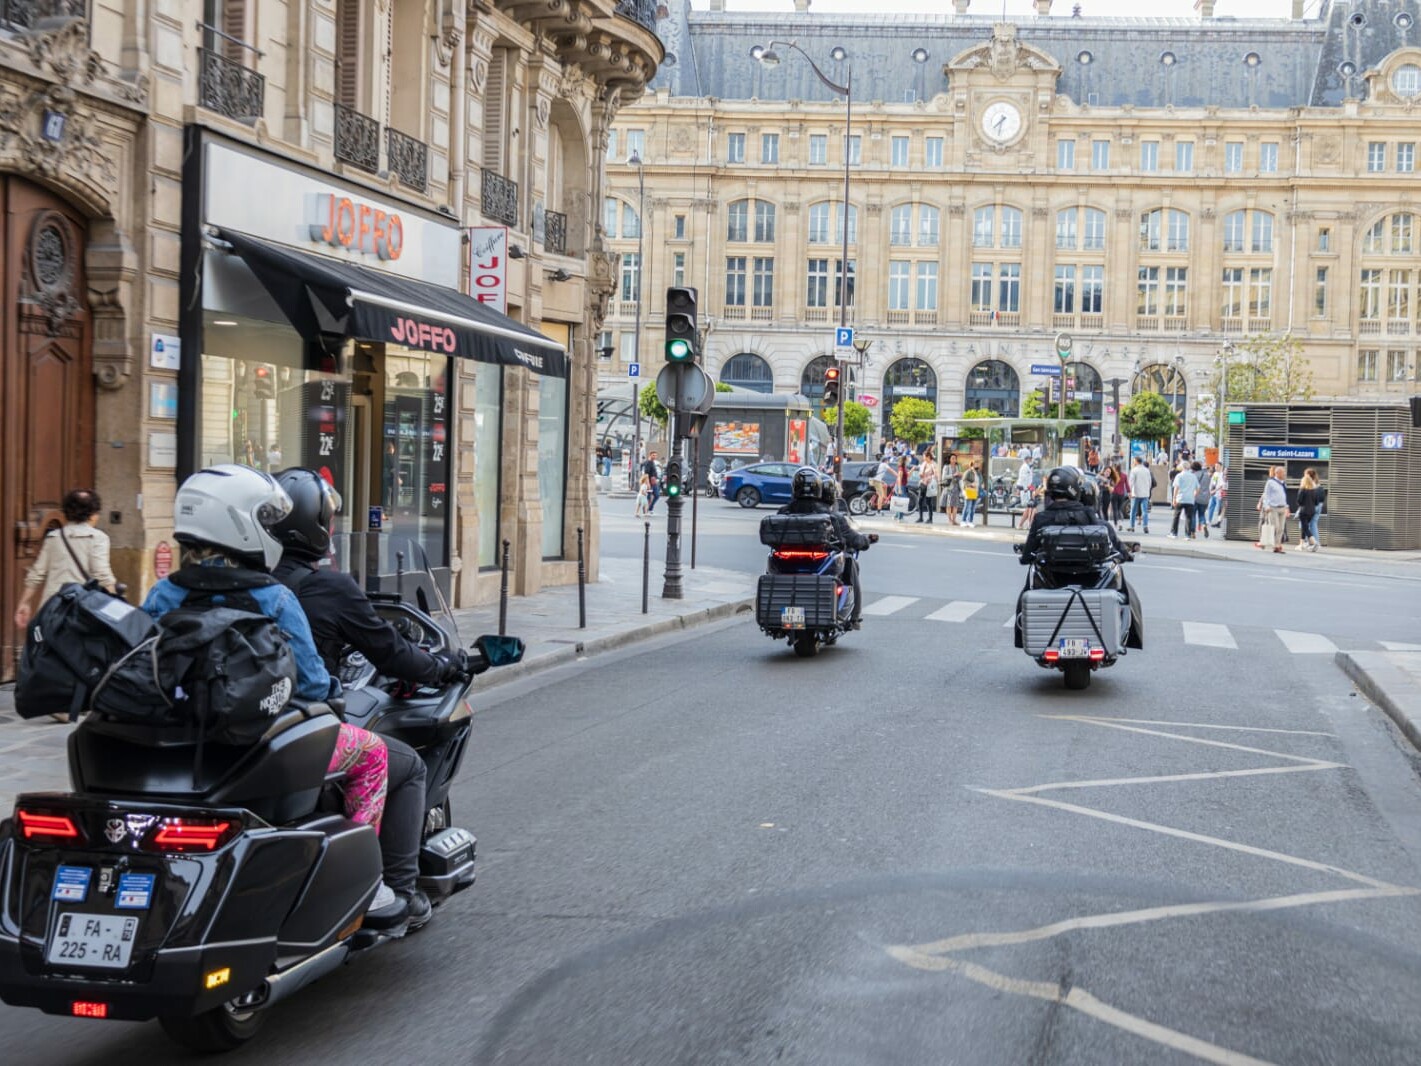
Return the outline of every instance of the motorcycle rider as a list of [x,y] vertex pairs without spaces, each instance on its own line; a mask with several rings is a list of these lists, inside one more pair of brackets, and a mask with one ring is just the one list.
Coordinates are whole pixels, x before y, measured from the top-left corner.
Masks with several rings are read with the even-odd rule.
[[857,559],[849,552],[866,550],[879,539],[876,534],[864,534],[857,530],[849,520],[835,505],[839,486],[834,479],[807,465],[797,470],[792,480],[792,502],[779,510],[779,514],[822,514],[830,517],[836,541],[830,546],[844,551],[846,574],[854,591],[854,605],[848,629],[861,629],[862,596]]
[[[400,635],[391,624],[376,613],[364,591],[349,574],[319,566],[329,553],[334,522],[341,500],[332,486],[314,471],[296,467],[277,473],[276,480],[292,500],[291,511],[271,528],[284,550],[273,574],[295,594],[310,624],[315,646],[327,670],[334,674],[343,648],[354,647],[385,676],[425,685],[442,686],[468,671],[467,658],[461,649],[457,655],[429,654]],[[426,766],[414,749],[396,738],[382,736],[389,753],[389,786],[380,843],[384,864],[384,879],[397,898],[389,913],[407,912],[410,932],[425,925],[433,914],[429,899],[417,885],[419,847],[425,814]]]

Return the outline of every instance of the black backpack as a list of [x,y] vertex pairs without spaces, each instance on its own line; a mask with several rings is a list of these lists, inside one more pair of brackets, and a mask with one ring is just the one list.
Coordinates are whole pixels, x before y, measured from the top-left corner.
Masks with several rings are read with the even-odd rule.
[[156,634],[156,628],[149,615],[102,590],[95,581],[84,585],[69,583],[48,599],[28,626],[15,693],[16,712],[25,719],[56,713],[68,713],[71,718],[86,707],[91,692],[111,665]]

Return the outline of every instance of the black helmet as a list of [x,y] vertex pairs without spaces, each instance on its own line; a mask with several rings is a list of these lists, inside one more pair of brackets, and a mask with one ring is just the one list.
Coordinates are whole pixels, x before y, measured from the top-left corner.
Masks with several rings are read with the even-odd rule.
[[1081,503],[1090,508],[1095,508],[1098,504],[1098,491],[1096,481],[1090,477],[1086,477],[1081,480],[1081,485],[1079,493],[1079,499]]
[[829,502],[836,500],[839,494],[839,487],[838,483],[831,475],[824,473],[820,473],[819,477],[821,489],[821,497],[824,501]]
[[805,466],[797,470],[792,479],[792,497],[797,500],[801,499],[820,500],[822,496],[819,472],[811,467]]
[[1046,480],[1046,495],[1053,499],[1076,500],[1080,498],[1082,479],[1078,471],[1070,467],[1058,467],[1051,470]]
[[275,479],[291,498],[292,508],[289,514],[270,530],[288,553],[313,560],[323,558],[329,552],[334,519],[341,506],[339,494],[326,480],[313,470],[302,468],[292,468],[276,474]]

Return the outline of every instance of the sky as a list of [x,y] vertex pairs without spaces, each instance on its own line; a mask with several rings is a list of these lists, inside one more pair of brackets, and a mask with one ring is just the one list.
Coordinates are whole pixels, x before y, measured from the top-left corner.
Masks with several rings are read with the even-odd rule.
[[[847,13],[873,13],[950,14],[953,8],[949,0],[811,0],[811,12],[838,14]],[[1291,16],[1292,0],[1216,0],[1215,16],[1231,16],[1239,18],[1287,18]],[[1052,17],[1069,15],[1074,4],[1080,3],[1083,15],[1104,17],[1139,16],[1143,13],[1139,0],[1053,0]],[[1033,0],[971,0],[969,15],[997,15],[1004,9],[1009,16],[1034,16]],[[1150,17],[1179,18],[1197,18],[1193,0],[1152,0],[1147,9]],[[726,11],[793,11],[793,0],[725,0]],[[1319,0],[1305,0],[1305,13],[1314,17],[1319,6]],[[708,0],[693,0],[693,7],[701,11],[708,7]]]

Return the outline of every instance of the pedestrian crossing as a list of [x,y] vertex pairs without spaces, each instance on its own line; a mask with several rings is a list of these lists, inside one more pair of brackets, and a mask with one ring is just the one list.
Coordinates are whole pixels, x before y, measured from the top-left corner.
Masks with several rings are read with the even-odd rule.
[[[1231,625],[1193,620],[1156,619],[1146,616],[1146,633],[1148,646],[1182,645],[1228,651],[1261,650],[1268,642],[1292,655],[1330,656],[1341,650],[1421,651],[1421,644],[1405,642],[1336,636],[1313,632]],[[1015,608],[1011,604],[961,600],[943,600],[903,595],[869,596],[862,611],[865,616],[896,620],[933,622],[960,625],[967,623],[985,623],[1004,629],[1012,628]]]

